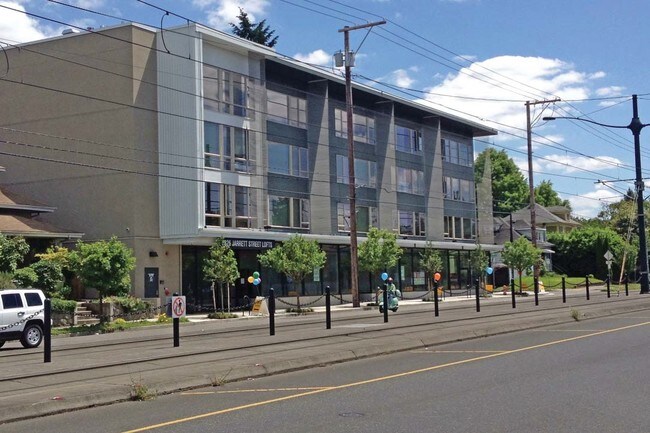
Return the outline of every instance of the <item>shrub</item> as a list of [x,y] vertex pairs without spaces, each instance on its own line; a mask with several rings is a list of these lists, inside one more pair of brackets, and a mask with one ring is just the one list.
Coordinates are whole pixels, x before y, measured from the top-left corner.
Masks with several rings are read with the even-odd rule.
[[64,313],[68,313],[73,314],[75,311],[77,303],[76,301],[68,300],[57,298],[52,298],[51,301],[52,310],[57,312]]
[[3,289],[15,289],[16,287],[14,282],[13,281],[13,274],[8,272],[0,272],[0,290]]
[[214,313],[209,313],[206,318],[213,319],[224,319],[235,318],[239,317],[235,314],[226,312],[212,312]]
[[62,268],[60,264],[56,262],[45,260],[40,260],[39,262],[33,263],[30,267],[35,273],[37,277],[37,286],[45,292],[46,296],[52,296],[57,288],[63,282],[63,277]]
[[34,286],[38,279],[36,272],[32,268],[26,267],[28,268],[23,268],[16,270],[13,276],[14,281],[18,287],[26,288],[30,287],[34,287]]
[[108,302],[113,304],[119,307],[125,314],[143,312],[148,310],[152,307],[148,303],[139,298],[131,296],[127,296],[119,297],[114,296],[105,299],[104,302]]

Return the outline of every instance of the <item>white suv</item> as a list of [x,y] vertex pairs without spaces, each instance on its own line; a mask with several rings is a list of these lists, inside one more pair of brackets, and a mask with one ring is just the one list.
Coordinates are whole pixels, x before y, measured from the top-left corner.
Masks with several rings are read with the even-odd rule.
[[41,290],[31,289],[18,289],[14,290],[0,290],[0,347],[2,347],[6,341],[19,339],[24,348],[33,348],[38,347],[43,339],[44,307],[45,296]]

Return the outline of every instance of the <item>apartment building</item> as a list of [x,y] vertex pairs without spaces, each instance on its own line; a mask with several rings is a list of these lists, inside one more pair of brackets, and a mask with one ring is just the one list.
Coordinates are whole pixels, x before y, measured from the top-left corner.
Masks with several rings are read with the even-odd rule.
[[[190,307],[197,309],[212,303],[209,283],[202,280],[201,261],[216,236],[228,239],[237,256],[241,277],[230,294],[234,302],[274,287],[279,295],[319,295],[327,284],[340,293],[349,293],[349,258],[348,149],[344,80],[338,72],[315,67],[285,57],[264,46],[194,24],[163,31],[127,24],[94,32],[70,35],[25,45],[19,50],[8,50],[10,72],[0,85],[13,104],[2,104],[0,122],[3,134],[11,135],[10,155],[0,153],[0,165],[15,168],[10,187],[57,206],[55,222],[75,223],[92,240],[116,235],[134,249],[138,266],[133,276],[135,296],[162,297],[164,287],[187,294]],[[469,282],[469,251],[476,246],[476,210],[473,169],[473,138],[497,133],[488,127],[357,83],[353,86],[356,193],[359,242],[371,226],[394,231],[406,253],[392,273],[404,291],[424,289],[426,277],[418,265],[419,253],[428,242],[442,252],[446,265],[445,286],[457,287]],[[280,275],[259,266],[256,255],[295,234],[317,240],[327,255],[327,265],[302,284],[290,284]],[[371,293],[377,282],[362,272],[359,283],[361,293]],[[262,274],[262,284],[253,287],[246,279],[256,270]]]

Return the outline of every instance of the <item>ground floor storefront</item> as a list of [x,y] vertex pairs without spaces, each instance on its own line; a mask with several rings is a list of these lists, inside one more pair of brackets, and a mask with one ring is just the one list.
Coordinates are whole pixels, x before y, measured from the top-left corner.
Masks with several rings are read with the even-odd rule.
[[[277,241],[240,239],[227,239],[230,243],[238,263],[240,276],[230,288],[230,294],[226,287],[216,289],[214,299],[210,281],[205,281],[203,273],[203,260],[207,256],[209,247],[205,246],[182,246],[181,253],[182,279],[182,294],[187,296],[188,311],[201,311],[212,310],[214,304],[220,309],[227,309],[229,297],[231,308],[236,308],[246,304],[256,296],[268,296],[269,288],[273,288],[276,296],[318,296],[324,294],[328,285],[334,295],[346,295],[350,293],[350,250],[348,245],[320,244],[321,248],[326,254],[326,263],[322,269],[316,270],[301,282],[290,281],[283,275],[260,265],[257,256],[275,245]],[[385,270],[394,280],[398,288],[407,296],[411,292],[427,290],[426,282],[429,277],[420,266],[420,254],[424,249],[412,247],[405,248],[397,267]],[[440,284],[446,291],[461,291],[471,284],[470,250],[439,249],[444,267]],[[359,271],[359,294],[372,294],[382,282],[379,274],[373,275],[367,272]],[[256,271],[259,275],[259,284],[250,283],[249,280]]]

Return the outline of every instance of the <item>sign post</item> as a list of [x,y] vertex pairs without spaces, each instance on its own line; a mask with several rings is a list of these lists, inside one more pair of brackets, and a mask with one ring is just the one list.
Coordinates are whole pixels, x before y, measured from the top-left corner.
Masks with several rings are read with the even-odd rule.
[[613,255],[610,250],[607,250],[607,251],[604,255],[606,262],[608,270],[607,285],[607,297],[610,298],[611,296],[610,288],[611,280],[611,267],[612,263]]
[[179,347],[180,343],[179,332],[179,319],[186,316],[186,296],[173,296],[171,306],[173,322],[173,347]]

